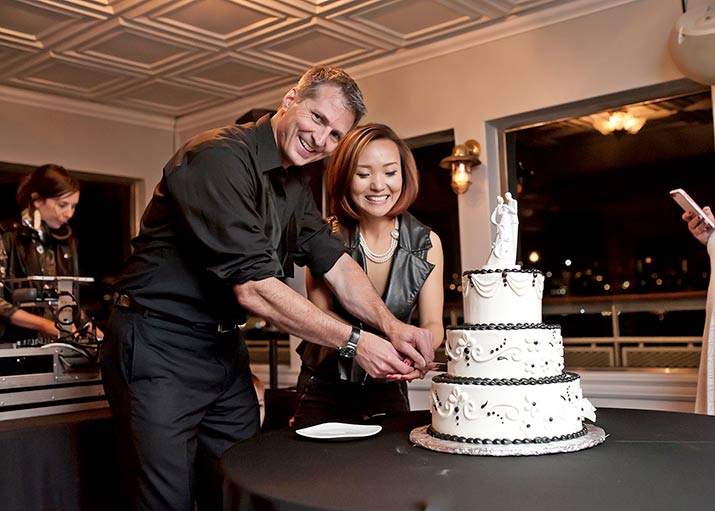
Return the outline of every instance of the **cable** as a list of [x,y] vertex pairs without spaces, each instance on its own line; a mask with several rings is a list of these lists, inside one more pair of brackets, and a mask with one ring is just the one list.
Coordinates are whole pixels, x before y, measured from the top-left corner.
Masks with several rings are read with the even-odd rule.
[[79,365],[69,360],[67,355],[58,354],[58,358],[65,368],[69,368],[87,365],[87,362],[92,364],[97,362],[98,356],[98,345],[94,345],[86,344],[82,345],[72,342],[54,342],[42,346],[42,349],[51,348],[64,348],[75,352],[88,361]]

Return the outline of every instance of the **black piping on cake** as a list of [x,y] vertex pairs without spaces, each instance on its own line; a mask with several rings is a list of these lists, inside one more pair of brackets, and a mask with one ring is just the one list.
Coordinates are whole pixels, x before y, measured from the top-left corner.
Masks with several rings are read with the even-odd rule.
[[543,274],[540,270],[536,269],[513,268],[509,269],[490,269],[468,270],[463,272],[463,277],[471,274],[479,274],[502,273],[531,273],[539,275]]
[[447,330],[506,330],[539,329],[560,329],[562,325],[556,324],[534,323],[501,323],[497,324],[491,323],[487,324],[483,322],[478,324],[463,324],[447,326]]
[[536,444],[542,444],[573,439],[584,436],[588,433],[587,427],[584,425],[580,431],[573,433],[551,437],[541,437],[517,439],[484,439],[445,434],[437,432],[430,425],[427,430],[427,433],[438,439],[464,443],[489,445]]
[[466,385],[497,386],[530,385],[539,385],[565,383],[579,379],[579,375],[568,372],[564,372],[556,376],[551,376],[539,378],[508,378],[504,379],[492,378],[468,377],[457,376],[444,373],[434,376],[432,380],[435,383],[440,383]]

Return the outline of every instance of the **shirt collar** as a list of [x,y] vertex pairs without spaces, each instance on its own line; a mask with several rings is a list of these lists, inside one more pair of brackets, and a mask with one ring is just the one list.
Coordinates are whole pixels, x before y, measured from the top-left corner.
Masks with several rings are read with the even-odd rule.
[[256,122],[256,144],[259,156],[258,161],[259,170],[264,173],[277,168],[282,168],[280,153],[278,149],[270,120],[270,114],[266,114]]

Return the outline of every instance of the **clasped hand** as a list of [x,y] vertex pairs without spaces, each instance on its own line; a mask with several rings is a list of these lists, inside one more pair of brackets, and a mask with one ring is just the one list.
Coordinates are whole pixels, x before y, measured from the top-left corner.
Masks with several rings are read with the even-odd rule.
[[373,377],[408,381],[418,378],[422,378],[430,371],[435,369],[432,335],[428,330],[400,323],[399,326],[389,333],[389,341],[364,331],[357,349],[357,362]]

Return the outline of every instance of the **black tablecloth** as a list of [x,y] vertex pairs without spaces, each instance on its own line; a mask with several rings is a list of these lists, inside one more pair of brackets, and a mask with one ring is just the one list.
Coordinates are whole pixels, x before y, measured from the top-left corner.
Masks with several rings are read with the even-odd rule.
[[113,425],[108,408],[78,412],[4,421],[0,421],[0,511],[107,511],[124,509],[121,505]]
[[320,441],[304,438],[287,429],[269,432],[234,446],[224,457],[226,511],[262,511],[266,510],[303,511],[332,510],[356,511],[541,510],[609,511],[709,510],[715,507],[715,417],[691,414],[603,408],[597,411],[597,424],[609,435],[604,443],[583,451],[527,457],[493,457],[449,454],[431,451],[411,444],[408,437],[410,430],[430,423],[429,412],[421,411],[385,418],[382,432],[375,436],[351,441]]

